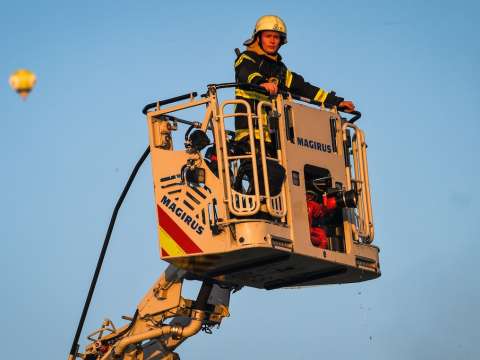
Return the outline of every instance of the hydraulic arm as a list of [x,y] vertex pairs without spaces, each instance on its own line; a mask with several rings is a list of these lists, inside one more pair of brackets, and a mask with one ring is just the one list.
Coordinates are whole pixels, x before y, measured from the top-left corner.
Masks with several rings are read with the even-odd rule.
[[87,360],[111,360],[115,359],[142,360],[167,360],[180,358],[174,351],[187,338],[196,334],[201,330],[210,333],[212,327],[220,325],[223,318],[229,316],[228,308],[230,289],[222,288],[210,282],[203,282],[196,300],[185,299],[181,295],[182,286],[186,272],[170,265],[147,293],[139,304],[133,317],[122,317],[131,322],[117,329],[110,320],[106,319],[100,328],[87,337],[92,342],[86,346],[84,353],[78,353],[77,357]]

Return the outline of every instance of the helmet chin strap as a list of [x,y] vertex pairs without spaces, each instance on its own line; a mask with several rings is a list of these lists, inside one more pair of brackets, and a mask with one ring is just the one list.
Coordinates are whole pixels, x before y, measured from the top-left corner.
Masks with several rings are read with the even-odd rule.
[[263,32],[259,32],[256,36],[256,40],[254,41],[257,41],[261,49],[266,52],[264,48],[263,49],[263,45],[261,39],[261,33]]

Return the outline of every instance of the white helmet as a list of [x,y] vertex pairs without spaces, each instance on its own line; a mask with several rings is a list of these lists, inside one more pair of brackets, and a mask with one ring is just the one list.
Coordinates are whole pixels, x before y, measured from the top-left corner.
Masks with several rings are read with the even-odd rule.
[[260,32],[265,30],[274,31],[280,33],[281,39],[281,45],[286,44],[287,42],[287,29],[284,21],[280,17],[273,15],[267,15],[260,17],[257,21],[251,38],[245,41],[244,44],[246,46],[250,45],[254,42],[256,37]]

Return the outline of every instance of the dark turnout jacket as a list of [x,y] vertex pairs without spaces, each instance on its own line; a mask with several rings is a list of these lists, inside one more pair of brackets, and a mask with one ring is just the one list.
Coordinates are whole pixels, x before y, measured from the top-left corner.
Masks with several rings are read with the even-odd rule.
[[[335,95],[335,93],[326,91],[305,81],[302,76],[288,69],[285,64],[281,61],[281,56],[277,54],[273,56],[268,54],[261,49],[257,41],[237,57],[235,64],[235,78],[237,83],[248,83],[258,85],[267,82],[272,82],[277,84],[279,88],[290,92],[293,94],[323,103],[327,107],[331,107],[339,104],[344,99]],[[254,113],[257,101],[268,100],[268,96],[262,94],[251,90],[236,88],[235,93],[237,98],[244,99],[248,101],[252,107]],[[238,116],[235,120],[235,125],[237,133],[236,139],[239,140],[247,135],[246,129],[248,128],[246,116]],[[237,106],[236,112],[244,112],[243,106]]]

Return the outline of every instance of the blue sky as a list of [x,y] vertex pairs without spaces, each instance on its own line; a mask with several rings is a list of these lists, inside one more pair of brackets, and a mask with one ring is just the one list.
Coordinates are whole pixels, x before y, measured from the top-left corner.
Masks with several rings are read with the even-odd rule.
[[[233,80],[234,49],[249,37],[256,18],[269,12],[283,17],[289,29],[289,43],[280,50],[287,65],[311,82],[353,100],[364,115],[359,124],[366,131],[376,233],[375,244],[381,247],[382,278],[368,283],[269,292],[245,288],[231,298],[231,316],[213,336],[199,335],[179,348],[183,358],[237,359],[252,358],[303,359],[322,356],[338,359],[478,359],[480,284],[477,273],[480,216],[475,204],[480,201],[477,138],[480,128],[478,119],[480,47],[478,17],[480,6],[476,1],[354,1],[314,2],[256,1],[231,2],[91,1],[73,2],[47,1],[3,2],[0,6],[0,159],[2,164],[0,214],[0,253],[2,326],[0,330],[4,358],[66,358],[113,207],[133,166],[147,145],[147,131],[141,110],[145,103],[195,90],[203,92],[207,83]],[[167,265],[159,260],[150,165],[148,161],[139,174],[120,213],[83,335],[96,329],[105,316],[119,323],[121,315],[132,314],[139,300]],[[8,87],[9,74],[23,66],[37,73],[38,84],[25,103]],[[195,285],[188,285],[186,291],[194,296]]]

